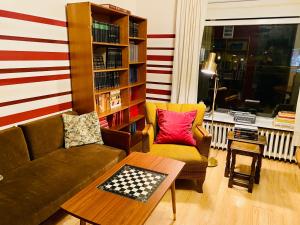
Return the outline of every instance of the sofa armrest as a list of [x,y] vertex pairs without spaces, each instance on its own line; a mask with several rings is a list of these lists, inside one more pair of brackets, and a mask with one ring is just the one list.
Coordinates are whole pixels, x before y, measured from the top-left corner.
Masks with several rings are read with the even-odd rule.
[[145,127],[142,132],[142,141],[143,147],[142,151],[146,153],[147,152],[149,152],[151,148],[154,141],[154,129],[152,124],[146,124]]
[[103,128],[101,128],[101,133],[104,144],[109,146],[121,149],[126,151],[127,155],[129,153],[130,147],[131,137],[130,133],[122,131],[117,131],[109,129]]
[[208,157],[209,153],[210,145],[211,145],[211,141],[212,137],[210,133],[205,130],[202,126],[198,125],[197,125],[194,131],[194,137],[196,140],[196,144],[197,148],[201,155]]

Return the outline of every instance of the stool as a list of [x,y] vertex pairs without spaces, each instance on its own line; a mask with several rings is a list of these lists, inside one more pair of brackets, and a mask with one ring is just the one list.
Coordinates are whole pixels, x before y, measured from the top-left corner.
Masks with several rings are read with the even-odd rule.
[[[259,145],[255,144],[241,142],[237,141],[233,141],[230,146],[231,152],[231,162],[228,187],[230,188],[234,185],[240,186],[248,188],[248,192],[252,194],[254,180],[258,185],[260,176],[260,171],[262,156]],[[240,173],[234,171],[236,159],[236,154],[252,157],[251,170],[250,174],[246,174]],[[249,183],[241,182],[245,180]]]

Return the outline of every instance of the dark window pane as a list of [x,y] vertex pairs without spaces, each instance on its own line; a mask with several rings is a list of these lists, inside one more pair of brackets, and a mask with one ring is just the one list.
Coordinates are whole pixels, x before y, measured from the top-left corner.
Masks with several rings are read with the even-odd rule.
[[[288,110],[294,109],[297,99],[300,82],[300,26],[296,24],[287,24],[283,25],[261,25],[235,26],[226,30],[226,35],[223,26],[211,27],[205,27],[202,44],[201,56],[204,61],[210,52],[216,52],[217,55],[218,73],[220,81],[218,94],[216,102],[218,108],[224,108],[236,110],[256,112],[257,114],[270,116],[276,107],[282,107]],[[203,100],[210,105],[212,93],[212,81],[200,73],[198,96],[199,100]],[[234,32],[230,36],[230,30]]]

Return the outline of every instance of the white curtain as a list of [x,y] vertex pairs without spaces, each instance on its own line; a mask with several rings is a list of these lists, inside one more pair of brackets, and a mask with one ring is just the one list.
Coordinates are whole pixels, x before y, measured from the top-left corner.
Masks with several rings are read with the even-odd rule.
[[294,130],[293,141],[294,146],[300,146],[300,88],[299,90],[298,99],[297,103],[296,116],[295,126]]
[[207,7],[207,0],[177,0],[176,25],[176,31],[175,46],[173,67],[172,82],[171,102],[176,103],[197,103],[197,99],[199,68],[200,51],[206,13]]

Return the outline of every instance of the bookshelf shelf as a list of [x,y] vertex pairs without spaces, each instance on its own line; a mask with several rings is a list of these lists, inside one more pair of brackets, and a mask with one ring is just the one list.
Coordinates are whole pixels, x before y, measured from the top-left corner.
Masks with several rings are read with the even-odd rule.
[[145,41],[146,39],[147,38],[133,37],[129,37],[129,40],[134,41]]
[[116,130],[120,130],[124,128],[129,126],[131,124],[129,123],[124,123],[122,124],[121,124],[117,126],[113,126],[109,129]]
[[103,117],[108,116],[112,114],[116,113],[129,108],[129,106],[125,106],[127,105],[119,107],[118,107],[105,112],[99,113],[98,114],[100,118]]
[[137,116],[136,116],[130,119],[130,123],[132,123],[145,118],[145,115],[139,115]]
[[92,71],[97,72],[106,72],[121,71],[125,71],[129,69],[127,68],[113,68],[111,69],[95,69]]
[[[97,111],[99,117],[102,121],[106,120],[110,127],[110,129],[126,131],[131,133],[143,130],[145,123],[146,79],[147,20],[144,18],[120,12],[94,3],[87,2],[67,3],[67,11],[68,33],[70,51],[72,92],[73,104],[73,109],[80,114]],[[104,86],[116,86],[118,83],[118,87],[99,89]],[[93,69],[98,68],[113,67],[115,66],[119,68],[103,69]],[[112,109],[111,106],[120,104],[121,101],[121,106]],[[110,109],[110,110],[99,113],[104,109]],[[131,102],[131,98],[136,99]],[[134,58],[130,59],[134,54]],[[130,118],[130,116],[137,116]]]
[[133,65],[145,64],[147,62],[142,61],[140,62],[131,62],[128,64]]
[[121,86],[113,88],[107,88],[99,90],[97,90],[93,93],[96,95],[98,95],[110,92],[116,90],[120,90],[127,89],[128,87],[128,85],[124,86]]
[[141,103],[145,102],[145,99],[138,99],[130,101],[130,107],[136,105],[140,104]]
[[128,44],[113,43],[103,42],[93,42],[93,45],[105,46],[120,47],[128,47]]
[[128,86],[133,87],[139,86],[145,84],[145,82],[143,81],[139,82],[132,83]]

